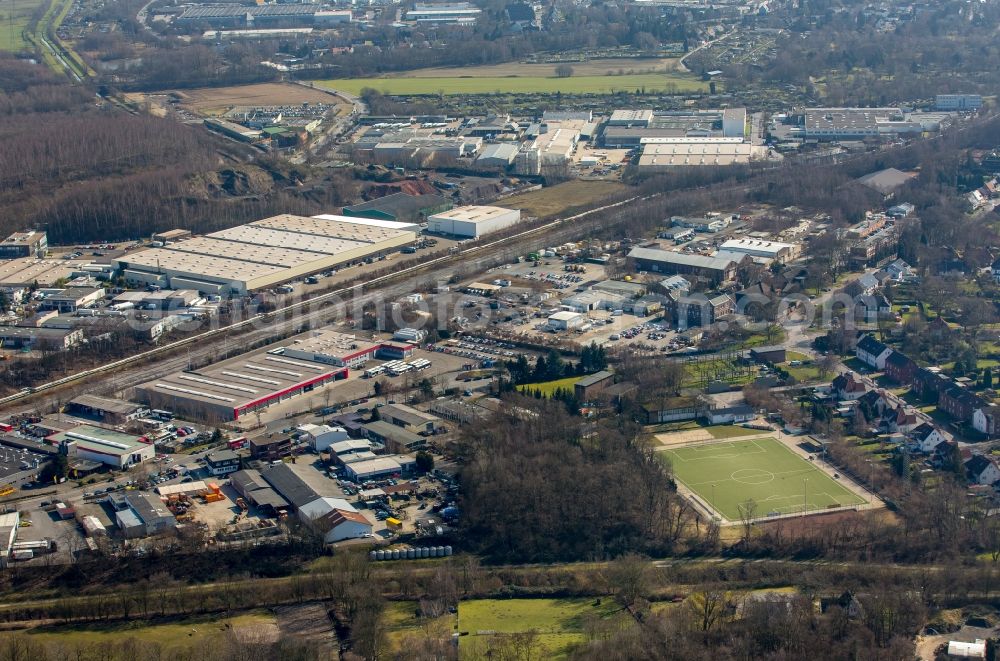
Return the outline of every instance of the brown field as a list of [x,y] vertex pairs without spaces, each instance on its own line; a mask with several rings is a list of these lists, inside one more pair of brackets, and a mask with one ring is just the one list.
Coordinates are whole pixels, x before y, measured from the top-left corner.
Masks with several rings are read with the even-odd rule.
[[181,105],[190,111],[204,115],[213,115],[220,114],[235,106],[295,105],[307,102],[312,103],[338,103],[348,105],[341,97],[318,88],[312,89],[300,85],[284,83],[264,83],[251,85],[187,90],[178,90],[170,93],[181,99]]
[[625,189],[626,185],[615,182],[586,181],[574,180],[540,190],[508,197],[498,202],[503,207],[520,209],[533,216],[541,218],[562,213],[568,209],[594,203]]
[[[464,67],[427,68],[385,75],[385,77],[424,78],[475,77],[545,77],[554,75],[555,63],[535,64],[513,63]],[[633,74],[669,71],[675,70],[677,58],[603,58],[580,62],[569,62],[573,69],[573,75],[584,76],[601,76],[617,74],[620,70],[626,74]]]

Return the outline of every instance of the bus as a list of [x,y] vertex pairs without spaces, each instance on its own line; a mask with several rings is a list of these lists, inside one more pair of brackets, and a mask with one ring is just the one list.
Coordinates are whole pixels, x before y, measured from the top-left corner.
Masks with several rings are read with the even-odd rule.
[[154,410],[156,409],[150,411],[150,415],[155,418],[166,421],[173,419],[174,415],[172,412],[164,410]]
[[403,374],[404,373],[413,370],[413,366],[407,363],[400,361],[400,364],[388,369],[389,373],[395,376]]
[[377,366],[372,368],[365,370],[363,374],[364,378],[372,378],[380,375],[386,372],[386,368],[383,366]]
[[418,371],[430,368],[432,364],[430,360],[424,359],[417,359],[409,363],[413,369]]

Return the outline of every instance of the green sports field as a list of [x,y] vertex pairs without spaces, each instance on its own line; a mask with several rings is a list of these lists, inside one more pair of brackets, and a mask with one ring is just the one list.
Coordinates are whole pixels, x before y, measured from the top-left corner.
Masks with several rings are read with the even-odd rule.
[[663,450],[663,455],[670,458],[676,479],[696,494],[701,501],[709,505],[730,521],[739,521],[740,505],[749,499],[755,500],[758,518],[774,513],[786,514],[805,511],[823,510],[835,506],[853,506],[868,502],[774,438],[764,437],[745,440],[724,440]]

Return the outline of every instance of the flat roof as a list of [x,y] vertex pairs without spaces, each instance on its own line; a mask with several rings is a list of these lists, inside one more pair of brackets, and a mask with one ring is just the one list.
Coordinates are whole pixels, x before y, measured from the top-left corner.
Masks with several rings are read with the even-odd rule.
[[389,404],[379,408],[380,414],[385,415],[387,414],[397,419],[402,420],[408,424],[413,424],[418,425],[430,422],[435,422],[440,419],[436,416],[403,404]]
[[379,458],[355,462],[348,465],[348,469],[356,475],[365,475],[377,473],[392,472],[401,472],[401,466],[396,460],[388,457],[379,457]]
[[81,425],[66,431],[59,432],[48,437],[47,440],[57,443],[64,441],[75,442],[78,448],[83,448],[104,454],[119,456],[130,454],[149,445],[140,441],[140,437],[104,428],[87,425]]
[[309,352],[339,357],[344,357],[365,352],[369,352],[379,347],[381,343],[359,338],[354,335],[331,330],[313,330],[313,335],[306,338],[295,340],[285,348],[305,352]]
[[517,210],[493,206],[483,206],[471,205],[469,206],[463,206],[429,216],[432,219],[445,219],[473,223],[477,223],[489,221],[513,212],[521,213]]
[[679,265],[716,270],[724,270],[735,264],[734,260],[709,256],[681,253],[658,249],[637,247],[632,249],[628,256],[633,258]]
[[138,390],[208,404],[236,409],[247,405],[257,400],[270,398],[278,393],[293,389],[302,384],[318,380],[336,373],[344,368],[308,360],[270,353],[274,348],[266,348],[191,371],[180,371],[140,385]]
[[141,405],[121,400],[103,397],[94,395],[85,394],[75,397],[69,401],[70,404],[125,415],[130,414],[143,407]]
[[425,440],[424,438],[415,433],[385,421],[379,420],[363,425],[364,429],[370,431],[379,436],[385,438],[404,444],[416,443]]
[[322,236],[328,236],[365,243],[376,243],[405,236],[408,232],[400,226],[413,226],[405,223],[395,223],[388,221],[368,222],[372,219],[353,218],[324,214],[319,217],[306,217],[286,214],[276,216],[252,222],[250,226],[263,227],[298,233]]
[[207,235],[176,242],[160,248],[152,248],[125,255],[115,260],[117,266],[213,283],[241,283],[249,289],[270,286],[302,274],[321,271],[353,258],[360,259],[374,252],[392,248],[416,239],[413,224],[404,230],[397,223],[390,226],[361,219],[325,219],[282,214]]
[[212,233],[209,237],[233,242],[234,249],[241,250],[247,247],[270,246],[280,246],[286,249],[316,253],[315,259],[322,255],[336,254],[366,244],[363,242],[329,236],[321,236],[295,233],[251,225],[243,225]]
[[570,311],[560,311],[555,313],[554,313],[547,318],[551,320],[564,321],[572,320],[583,316],[579,313]]

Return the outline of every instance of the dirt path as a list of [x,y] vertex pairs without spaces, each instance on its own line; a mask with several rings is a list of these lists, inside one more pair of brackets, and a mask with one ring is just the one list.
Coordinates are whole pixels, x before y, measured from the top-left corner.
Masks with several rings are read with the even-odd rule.
[[279,629],[282,635],[300,640],[313,641],[319,643],[323,655],[333,659],[339,649],[339,643],[331,621],[327,614],[326,607],[321,603],[310,603],[301,605],[279,607],[275,609]]

